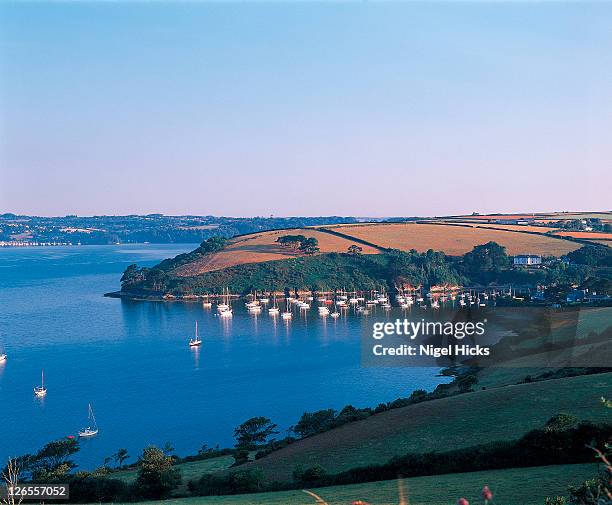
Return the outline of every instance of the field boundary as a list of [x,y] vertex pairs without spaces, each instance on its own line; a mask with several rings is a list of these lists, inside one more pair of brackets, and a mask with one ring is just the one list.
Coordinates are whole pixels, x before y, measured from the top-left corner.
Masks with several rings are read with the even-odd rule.
[[382,252],[386,252],[392,249],[386,248],[377,244],[370,242],[366,240],[357,238],[350,235],[335,231],[337,230],[318,228],[314,228],[315,230],[333,235],[352,241],[375,248]]

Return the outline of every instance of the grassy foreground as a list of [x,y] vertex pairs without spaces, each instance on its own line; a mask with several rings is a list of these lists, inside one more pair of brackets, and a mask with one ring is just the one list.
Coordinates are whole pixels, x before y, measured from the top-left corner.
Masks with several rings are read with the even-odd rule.
[[[579,464],[487,471],[411,478],[404,481],[410,505],[453,505],[459,497],[465,497],[473,504],[482,503],[479,494],[484,484],[489,485],[495,495],[495,503],[499,505],[543,505],[545,496],[565,495],[569,484],[577,484],[593,476],[597,469],[597,464]],[[245,495],[185,498],[163,501],[139,502],[143,505],[307,505],[315,504],[315,499],[301,491],[288,491]],[[398,481],[382,481],[355,485],[320,488],[312,490],[330,505],[347,505],[356,500],[363,500],[373,505],[396,505],[398,501]]]
[[307,468],[317,463],[330,473],[335,473],[359,466],[386,462],[395,455],[463,448],[492,441],[517,439],[532,429],[541,428],[549,418],[558,413],[570,413],[581,419],[599,422],[609,421],[609,412],[601,406],[600,397],[608,395],[612,385],[612,372],[494,388],[426,402],[384,412],[361,421],[350,423],[328,432],[298,441],[255,462],[245,464],[238,468],[256,467],[261,469],[269,480],[291,480],[293,471],[298,464]]

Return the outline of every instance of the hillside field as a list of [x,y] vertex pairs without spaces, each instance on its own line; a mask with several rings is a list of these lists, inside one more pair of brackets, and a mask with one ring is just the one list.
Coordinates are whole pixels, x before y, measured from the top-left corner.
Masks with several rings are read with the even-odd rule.
[[[237,237],[229,241],[229,245],[223,250],[192,263],[179,267],[172,272],[176,275],[183,277],[192,276],[233,266],[244,264],[286,259],[304,256],[300,252],[277,244],[275,240],[285,235],[303,235],[307,238],[317,238],[321,253],[338,252],[345,252],[356,242],[327,233],[311,229],[292,229],[290,230],[278,230]],[[361,244],[355,244],[361,246],[364,254],[375,254],[380,252],[378,249]]]
[[330,473],[335,473],[359,466],[385,462],[395,455],[468,447],[491,441],[516,439],[532,429],[541,428],[549,418],[560,412],[571,413],[582,419],[598,421],[609,420],[609,412],[601,407],[600,398],[609,394],[612,387],[612,373],[607,373],[522,384],[484,390],[412,405],[378,414],[361,421],[350,423],[333,430],[298,441],[255,462],[240,466],[261,468],[268,479],[290,480],[295,466],[302,464],[305,468],[318,463]]
[[[391,223],[383,224],[348,225],[337,228],[343,234],[367,241],[383,247],[406,250],[415,249],[421,253],[430,249],[442,251],[449,255],[461,255],[470,251],[473,247],[493,240],[506,248],[509,255],[526,254],[534,254],[556,256],[561,256],[579,248],[580,244],[560,239],[530,234],[471,227],[439,224]],[[328,227],[333,230],[337,227]]]

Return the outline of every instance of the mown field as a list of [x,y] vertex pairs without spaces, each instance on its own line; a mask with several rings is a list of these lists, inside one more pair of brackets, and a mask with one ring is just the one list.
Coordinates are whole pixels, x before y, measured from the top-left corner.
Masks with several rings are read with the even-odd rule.
[[[238,237],[231,239],[229,245],[223,250],[199,260],[175,269],[173,273],[178,276],[192,276],[233,266],[250,263],[255,263],[292,258],[303,256],[299,251],[282,246],[276,243],[277,238],[286,235],[303,235],[307,238],[314,238],[318,240],[319,248],[322,253],[337,252],[346,252],[349,247],[356,242],[330,234],[310,229],[293,229],[291,230],[277,230]],[[363,250],[363,254],[371,254],[380,253],[378,249],[364,245],[358,244]]]
[[543,236],[481,228],[438,224],[394,223],[388,224],[348,225],[337,228],[341,233],[367,241],[383,247],[406,250],[415,249],[421,253],[429,249],[442,251],[449,255],[461,255],[471,250],[474,246],[494,241],[507,248],[508,254],[533,254],[559,256],[566,254],[582,246],[570,241]]
[[[479,493],[484,485],[488,485],[495,494],[495,503],[511,505],[543,505],[545,497],[566,494],[568,484],[576,485],[593,476],[597,470],[597,464],[579,464],[487,471],[411,478],[402,481],[408,501],[411,505],[454,505],[459,497],[466,497],[471,504],[483,503]],[[392,480],[353,485],[311,489],[329,505],[350,505],[353,501],[362,500],[372,505],[395,505],[399,502],[398,481]],[[197,497],[151,502],[141,502],[142,505],[311,505],[316,503],[315,498],[301,491],[288,491],[229,496]]]
[[560,412],[571,413],[582,419],[603,421],[609,418],[609,412],[601,407],[600,396],[610,395],[612,387],[612,373],[551,380],[527,384],[513,385],[450,397],[391,410],[297,442],[255,462],[244,465],[239,468],[260,467],[268,479],[290,479],[297,464],[308,468],[317,462],[330,473],[336,473],[354,467],[386,462],[393,456],[413,452],[419,453],[467,447],[491,441],[517,439],[529,430],[542,427],[549,418]]

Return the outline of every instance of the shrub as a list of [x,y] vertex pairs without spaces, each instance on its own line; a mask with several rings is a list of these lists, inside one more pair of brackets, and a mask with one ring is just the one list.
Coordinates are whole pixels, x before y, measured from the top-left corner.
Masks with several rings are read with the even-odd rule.
[[181,480],[180,470],[173,467],[173,461],[172,457],[168,456],[160,449],[153,446],[149,446],[144,450],[135,484],[135,489],[137,494],[145,498],[156,499],[162,499],[168,497],[171,492],[180,484]]
[[296,483],[300,485],[312,486],[315,485],[324,485],[327,479],[328,475],[325,469],[319,465],[313,465],[315,466],[305,469],[300,466],[296,467],[293,473],[293,478]]

